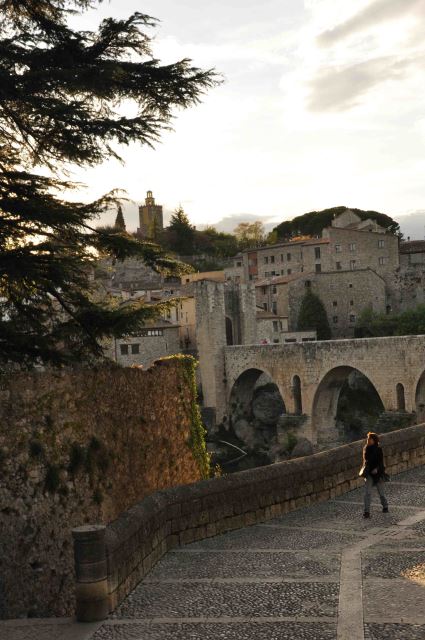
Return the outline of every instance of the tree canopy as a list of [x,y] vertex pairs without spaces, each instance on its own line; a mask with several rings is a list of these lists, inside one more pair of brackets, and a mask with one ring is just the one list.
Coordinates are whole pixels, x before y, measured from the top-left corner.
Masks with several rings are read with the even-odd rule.
[[368,337],[412,335],[421,335],[425,334],[425,305],[423,304],[411,309],[407,310],[399,314],[388,314],[375,312],[369,307],[363,310],[358,319],[356,327],[356,335],[359,337]]
[[260,246],[265,243],[265,231],[263,222],[259,221],[252,222],[254,223],[244,222],[239,223],[234,230],[234,233],[238,241],[239,247],[241,249],[252,248]]
[[290,239],[297,236],[320,236],[324,228],[330,226],[333,219],[345,211],[350,210],[354,212],[363,220],[370,218],[393,234],[399,233],[400,228],[398,223],[388,215],[369,210],[367,211],[350,207],[341,206],[318,211],[312,211],[296,217],[291,220],[282,222],[274,228],[272,233],[276,233],[276,240]]
[[[157,24],[154,18],[137,12],[125,20],[104,19],[96,31],[75,31],[66,22],[72,11],[80,12],[96,4],[90,0],[0,0],[0,210],[0,362],[36,363],[47,362],[57,364],[102,355],[102,339],[136,331],[156,311],[138,304],[117,308],[95,300],[91,287],[90,273],[97,255],[111,254],[117,260],[136,255],[155,269],[174,273],[182,268],[157,245],[139,241],[116,227],[95,227],[99,215],[116,206],[119,193],[115,190],[90,203],[68,200],[63,194],[77,186],[66,177],[73,164],[90,167],[112,157],[120,158],[120,146],[134,142],[151,147],[170,126],[177,108],[187,108],[199,102],[203,93],[219,82],[215,71],[196,68],[187,58],[164,66],[152,55],[150,30]],[[132,115],[126,115],[128,105],[133,105]]]
[[331,332],[325,308],[319,297],[308,288],[302,300],[298,318],[297,331],[309,331],[316,330],[318,340],[329,340],[331,337]]

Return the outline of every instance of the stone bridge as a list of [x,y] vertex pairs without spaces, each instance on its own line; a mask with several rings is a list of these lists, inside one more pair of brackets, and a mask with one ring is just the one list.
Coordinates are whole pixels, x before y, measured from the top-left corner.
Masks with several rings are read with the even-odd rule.
[[[237,393],[240,397],[250,398],[256,382],[262,373],[266,374],[278,387],[288,413],[305,416],[303,431],[305,436],[314,444],[332,440],[332,431],[335,427],[336,410],[341,389],[351,372],[356,371],[364,375],[374,387],[386,412],[416,412],[416,423],[425,418],[425,336],[405,336],[302,343],[284,345],[248,345],[223,347],[221,355],[218,351],[215,383],[207,392],[210,406],[215,406],[218,423],[228,417],[233,394]],[[215,398],[211,395],[215,390]]]

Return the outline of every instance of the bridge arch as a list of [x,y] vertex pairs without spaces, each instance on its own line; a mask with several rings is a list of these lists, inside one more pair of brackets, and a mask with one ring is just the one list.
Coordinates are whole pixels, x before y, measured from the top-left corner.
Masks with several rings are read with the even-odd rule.
[[425,421],[425,371],[423,371],[419,377],[417,381],[416,386],[414,391],[415,395],[416,422],[419,424]]
[[[341,365],[333,368],[324,375],[317,387],[312,404],[312,430],[313,440],[320,446],[330,446],[341,442],[341,423],[344,415],[348,422],[345,426],[343,437],[347,442],[362,438],[366,430],[374,428],[376,420],[380,413],[384,411],[384,404],[375,386],[368,375],[353,366]],[[362,415],[363,403],[362,398],[367,395],[370,406],[370,415],[369,410]],[[349,419],[350,411],[353,411],[353,416]]]
[[230,346],[234,344],[234,334],[233,323],[231,319],[226,314],[225,319],[225,325],[226,343],[229,347]]
[[270,445],[275,444],[277,432],[277,423],[280,416],[286,413],[286,407],[283,395],[279,387],[266,370],[253,367],[243,371],[235,380],[230,391],[229,402],[229,426],[237,437],[249,447],[262,442],[262,440]]
[[303,411],[302,402],[302,396],[301,381],[299,376],[295,375],[292,380],[292,388],[294,404],[294,411],[295,415],[302,415]]

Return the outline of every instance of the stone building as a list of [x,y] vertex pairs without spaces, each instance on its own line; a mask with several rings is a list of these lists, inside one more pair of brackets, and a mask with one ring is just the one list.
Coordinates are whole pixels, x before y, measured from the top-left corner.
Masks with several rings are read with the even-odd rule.
[[425,241],[406,241],[400,243],[400,270],[394,273],[392,285],[392,291],[393,297],[391,301],[393,309],[401,312],[415,307],[420,304],[425,304]]
[[155,238],[158,233],[163,230],[163,208],[161,205],[157,205],[153,196],[152,191],[148,191],[145,199],[145,203],[139,207],[139,227],[136,232],[143,238]]
[[371,269],[363,269],[354,271],[311,273],[301,273],[288,276],[275,277],[256,282],[256,302],[264,308],[288,319],[288,331],[296,331],[301,304],[307,288],[311,289],[323,302],[331,329],[333,338],[347,338],[354,337],[354,331],[358,317],[366,306],[379,313],[386,313],[386,285],[384,279]]
[[137,334],[118,339],[114,339],[110,347],[109,354],[112,360],[123,366],[138,366],[149,367],[158,359],[165,356],[177,354],[181,351],[180,345],[179,326],[175,324],[162,319],[148,323],[145,328],[139,330]]
[[[399,266],[399,242],[398,237],[388,233],[373,220],[362,221],[354,212],[347,210],[335,219],[330,227],[324,229],[320,238],[302,238],[267,246],[246,250],[242,254],[243,283],[278,276],[288,276],[299,273],[350,271],[369,268],[384,276],[390,276]],[[233,270],[238,262],[242,262],[237,256],[234,261]]]

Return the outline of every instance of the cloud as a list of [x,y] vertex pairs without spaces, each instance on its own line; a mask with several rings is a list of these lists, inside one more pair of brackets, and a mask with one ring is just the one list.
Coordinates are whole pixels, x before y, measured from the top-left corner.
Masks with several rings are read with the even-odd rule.
[[221,219],[217,222],[213,223],[213,226],[219,231],[228,233],[232,233],[239,223],[243,222],[247,222],[251,223],[260,220],[264,224],[266,232],[270,231],[278,223],[269,222],[271,216],[265,217],[260,215],[256,215],[248,213],[239,213],[227,216]]
[[339,111],[348,109],[356,105],[360,97],[375,86],[389,80],[399,80],[405,76],[410,69],[424,62],[424,55],[405,59],[388,56],[375,58],[359,63],[341,68],[334,67],[322,69],[310,84],[312,90],[308,104],[308,108],[312,111]]
[[322,46],[330,46],[343,39],[351,35],[387,21],[396,19],[404,15],[412,13],[417,15],[418,18],[423,18],[423,14],[425,9],[425,0],[376,0],[352,17],[333,28],[322,32],[318,37],[318,43]]
[[405,239],[418,240],[424,239],[425,235],[425,210],[419,210],[408,214],[396,217],[400,225],[401,230],[404,235]]

